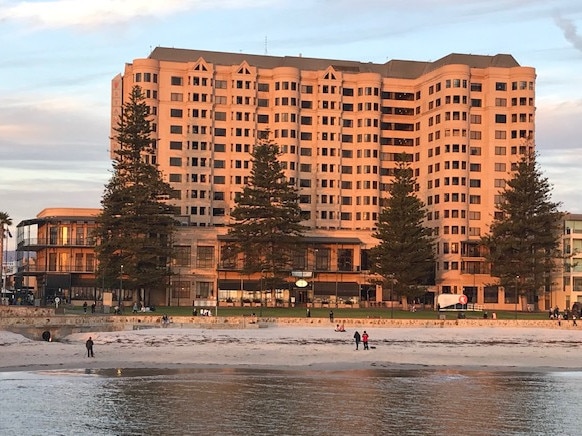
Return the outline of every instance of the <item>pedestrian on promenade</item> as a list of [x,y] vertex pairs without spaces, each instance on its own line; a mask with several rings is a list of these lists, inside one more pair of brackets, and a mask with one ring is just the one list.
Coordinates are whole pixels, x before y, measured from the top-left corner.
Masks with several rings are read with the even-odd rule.
[[359,348],[359,344],[361,340],[361,337],[358,331],[355,331],[354,336],[353,336],[355,340],[356,350],[360,349]]
[[92,337],[89,337],[87,341],[86,340],[87,357],[94,357],[94,353],[93,348],[94,343],[92,339]]
[[362,339],[363,347],[364,350],[369,350],[368,342],[369,336],[365,330],[362,335]]

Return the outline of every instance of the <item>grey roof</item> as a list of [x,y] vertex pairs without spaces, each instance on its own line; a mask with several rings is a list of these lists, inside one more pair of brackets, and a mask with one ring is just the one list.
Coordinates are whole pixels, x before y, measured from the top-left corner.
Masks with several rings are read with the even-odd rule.
[[303,70],[319,71],[332,67],[337,71],[359,73],[372,72],[380,74],[385,77],[392,77],[410,79],[417,78],[428,72],[445,65],[458,64],[467,65],[473,68],[502,67],[504,68],[519,67],[519,63],[510,54],[484,55],[461,54],[453,53],[433,62],[429,62],[405,60],[391,60],[383,64],[343,60],[311,58],[299,56],[287,56],[281,57],[273,56],[185,49],[161,47],[156,47],[151,53],[148,58],[161,61],[182,62],[195,62],[202,58],[207,62],[218,65],[239,65],[246,61],[250,65],[260,68],[293,67]]

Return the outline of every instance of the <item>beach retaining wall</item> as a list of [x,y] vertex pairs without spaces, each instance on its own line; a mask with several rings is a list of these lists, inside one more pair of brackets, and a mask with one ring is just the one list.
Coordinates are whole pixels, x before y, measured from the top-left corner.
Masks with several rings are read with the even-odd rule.
[[74,333],[96,331],[114,331],[169,327],[178,328],[216,328],[231,329],[277,327],[318,327],[334,329],[337,324],[344,324],[345,329],[402,328],[444,328],[467,327],[529,327],[563,329],[578,329],[571,321],[541,320],[457,319],[400,319],[378,318],[336,318],[333,322],[326,318],[297,318],[238,316],[219,317],[209,316],[173,316],[169,325],[162,324],[161,315],[152,313],[124,315],[87,314],[81,315],[77,314],[71,315],[56,313],[55,309],[12,306],[0,306],[0,330],[12,331],[33,339],[42,339],[42,332],[49,331],[54,339]]

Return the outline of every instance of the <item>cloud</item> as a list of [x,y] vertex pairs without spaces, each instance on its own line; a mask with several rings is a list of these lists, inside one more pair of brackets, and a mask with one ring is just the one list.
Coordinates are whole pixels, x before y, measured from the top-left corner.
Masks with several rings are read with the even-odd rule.
[[563,17],[559,14],[555,14],[554,20],[558,27],[561,29],[566,40],[572,44],[578,51],[582,52],[582,37],[577,32],[577,28],[573,21]]
[[54,0],[50,1],[24,1],[6,2],[9,4],[0,4],[0,21],[15,21],[24,22],[39,28],[62,28],[69,27],[94,28],[128,22],[136,18],[151,17],[163,17],[186,11],[196,10],[246,8],[271,5],[278,1],[258,0],[118,0],[95,0],[91,1],[69,0]]

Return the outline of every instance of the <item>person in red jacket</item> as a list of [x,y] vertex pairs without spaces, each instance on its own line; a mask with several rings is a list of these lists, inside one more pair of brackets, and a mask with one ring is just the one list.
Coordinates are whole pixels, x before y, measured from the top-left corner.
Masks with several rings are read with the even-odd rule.
[[364,331],[362,335],[362,339],[363,347],[364,350],[369,350],[368,341],[369,337],[366,331]]

